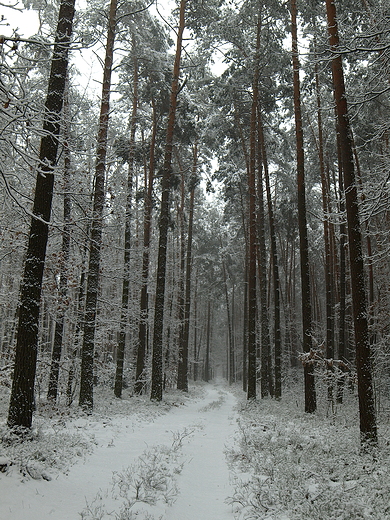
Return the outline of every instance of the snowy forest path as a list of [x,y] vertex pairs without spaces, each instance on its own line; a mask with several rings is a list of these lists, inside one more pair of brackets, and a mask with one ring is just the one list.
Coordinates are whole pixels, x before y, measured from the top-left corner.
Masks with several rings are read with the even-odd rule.
[[168,520],[229,520],[233,518],[232,509],[226,502],[227,497],[232,495],[233,489],[230,483],[230,477],[225,455],[225,448],[232,444],[236,428],[235,412],[236,398],[230,393],[222,388],[207,386],[209,403],[194,412],[194,422],[198,419],[204,422],[202,431],[198,432],[184,450],[186,458],[191,457],[190,462],[186,464],[178,481],[179,495],[176,501],[166,514]]
[[113,477],[145,459],[145,453],[164,446],[175,459],[172,447],[179,442],[177,463],[181,470],[173,475],[175,492],[169,504],[160,498],[153,504],[138,502],[130,509],[138,520],[229,520],[233,518],[232,508],[224,500],[233,493],[229,481],[229,471],[224,454],[225,446],[232,445],[236,428],[235,411],[236,399],[226,386],[209,384],[203,387],[203,396],[199,399],[183,398],[183,405],[175,406],[165,413],[150,418],[130,415],[108,417],[104,420],[81,418],[71,426],[69,432],[76,427],[95,441],[94,452],[71,467],[66,474],[59,473],[52,481],[28,479],[22,481],[16,473],[1,480],[0,520],[106,520],[117,519],[121,503],[113,493]]

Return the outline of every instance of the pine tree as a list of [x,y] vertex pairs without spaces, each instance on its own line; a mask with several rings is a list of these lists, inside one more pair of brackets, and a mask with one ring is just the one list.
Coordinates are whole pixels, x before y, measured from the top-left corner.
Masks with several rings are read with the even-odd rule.
[[8,416],[8,427],[31,427],[34,407],[34,388],[38,347],[38,330],[41,294],[53,194],[54,180],[54,170],[56,166],[62,110],[65,90],[69,55],[69,47],[75,10],[73,0],[62,0],[59,9],[58,20],[43,120],[43,136],[41,140],[33,209],[24,272],[21,289],[14,374]]

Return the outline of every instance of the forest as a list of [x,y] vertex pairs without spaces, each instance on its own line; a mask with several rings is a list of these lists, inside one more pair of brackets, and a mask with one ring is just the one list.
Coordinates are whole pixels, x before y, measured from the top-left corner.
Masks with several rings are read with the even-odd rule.
[[[89,417],[102,407],[100,399],[115,399],[114,407],[162,406],[172,399],[191,401],[192,392],[211,392],[205,384],[226,381],[218,410],[231,391],[242,399],[241,424],[264,407],[296,406],[303,424],[322,414],[329,425],[344,417],[352,418],[353,448],[362,457],[378,457],[387,468],[389,441],[390,342],[389,183],[390,147],[390,4],[386,1],[208,0],[109,0],[17,0],[0,3],[0,198],[0,378],[2,443],[21,446],[31,437],[36,421],[51,410],[65,417]],[[296,516],[259,516],[275,510],[261,498],[257,509],[235,490],[235,501],[247,511],[240,518],[292,518]],[[390,518],[380,504],[378,512],[341,514],[327,518]]]

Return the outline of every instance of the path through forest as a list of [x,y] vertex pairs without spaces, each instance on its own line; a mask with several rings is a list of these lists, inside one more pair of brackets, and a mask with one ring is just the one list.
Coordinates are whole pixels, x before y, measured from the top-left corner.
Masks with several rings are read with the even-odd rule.
[[146,453],[151,453],[156,445],[172,450],[172,443],[180,444],[177,454],[176,467],[181,467],[179,472],[174,471],[175,491],[171,495],[172,503],[168,504],[159,498],[155,504],[138,502],[130,511],[142,511],[135,517],[140,520],[148,519],[179,520],[233,520],[232,507],[226,503],[226,498],[234,493],[229,481],[229,471],[224,454],[225,446],[233,445],[236,426],[235,398],[226,386],[206,385],[203,399],[194,400],[186,399],[184,406],[174,407],[166,413],[155,418],[152,422],[136,421],[131,416],[113,417],[105,422],[81,418],[73,426],[87,433],[93,433],[96,445],[93,453],[70,468],[67,475],[59,474],[50,481],[29,479],[22,482],[19,475],[12,475],[1,479],[0,519],[5,520],[76,520],[82,518],[88,520],[117,518],[118,509],[123,502],[118,501],[118,493],[113,493],[113,475],[142,460],[149,464]]

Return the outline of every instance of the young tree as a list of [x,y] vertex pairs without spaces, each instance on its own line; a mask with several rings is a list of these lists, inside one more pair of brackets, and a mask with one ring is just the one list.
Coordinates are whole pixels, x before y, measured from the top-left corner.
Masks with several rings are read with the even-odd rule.
[[34,387],[38,347],[38,331],[43,272],[44,268],[53,195],[54,175],[57,159],[62,111],[68,66],[69,48],[75,10],[74,0],[62,0],[60,5],[44,114],[43,119],[43,135],[40,145],[39,161],[29,237],[21,289],[15,358],[15,365],[7,423],[9,427],[31,427],[34,404]]

